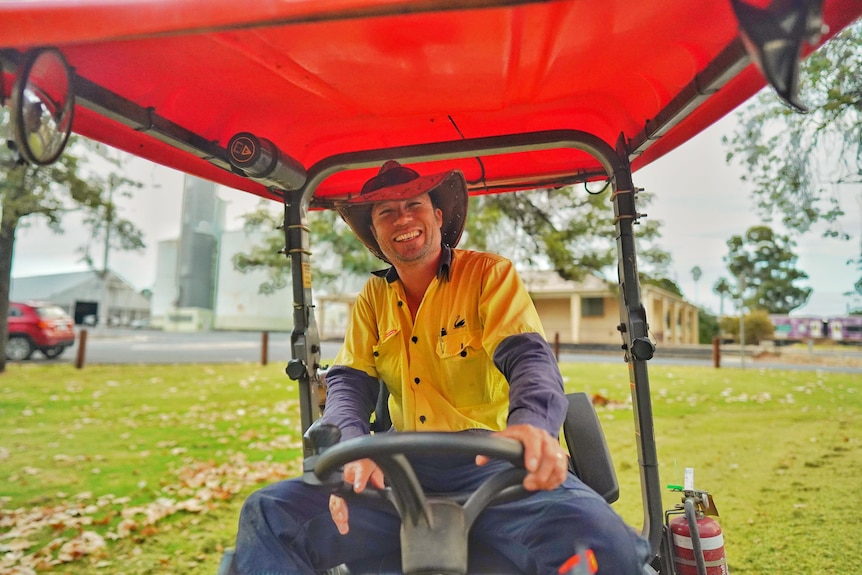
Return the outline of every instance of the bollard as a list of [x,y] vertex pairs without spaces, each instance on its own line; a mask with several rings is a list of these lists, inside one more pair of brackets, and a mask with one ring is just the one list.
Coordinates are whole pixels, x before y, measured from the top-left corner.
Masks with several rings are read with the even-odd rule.
[[265,367],[268,363],[268,332],[264,331],[261,335],[261,365]]
[[559,363],[560,343],[560,337],[559,332],[555,332],[554,341],[554,353],[557,363]]
[[720,368],[720,337],[716,335],[713,339],[713,362],[715,368]]
[[78,346],[75,364],[76,369],[82,369],[84,365],[86,352],[86,345],[88,332],[86,329],[82,329],[79,334]]

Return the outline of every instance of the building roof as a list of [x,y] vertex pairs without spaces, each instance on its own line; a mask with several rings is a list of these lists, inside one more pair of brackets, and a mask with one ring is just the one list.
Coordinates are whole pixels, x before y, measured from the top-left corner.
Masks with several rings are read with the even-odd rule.
[[[528,270],[519,273],[531,297],[547,297],[576,294],[583,296],[603,296],[612,292],[615,293],[619,290],[617,285],[598,276],[588,275],[579,282],[564,279],[554,270]],[[641,283],[641,291],[645,293],[650,292],[656,293],[667,299],[681,302],[691,305],[684,297],[656,285]]]
[[571,293],[604,295],[613,289],[611,283],[595,275],[588,275],[578,282],[564,279],[554,270],[526,270],[519,273],[528,291],[532,295],[573,294]]
[[[71,290],[86,283],[91,282],[98,278],[97,272],[90,270],[86,271],[12,278],[10,286],[10,301],[28,301],[32,300],[53,301],[61,294],[67,293]],[[112,284],[121,283],[133,291],[137,291],[132,285],[119,275],[109,270],[109,278]]]

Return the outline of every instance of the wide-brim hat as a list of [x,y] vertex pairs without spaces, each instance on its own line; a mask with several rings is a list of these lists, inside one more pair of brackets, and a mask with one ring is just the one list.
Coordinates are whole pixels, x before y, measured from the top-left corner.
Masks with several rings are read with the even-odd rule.
[[415,170],[402,166],[398,161],[390,160],[383,165],[377,175],[366,182],[359,195],[338,204],[336,208],[341,216],[357,236],[376,257],[391,264],[382,252],[371,230],[371,207],[376,202],[405,200],[428,193],[435,207],[442,211],[441,241],[450,247],[455,247],[458,243],[465,227],[468,203],[468,196],[465,177],[458,169],[425,176],[421,176]]

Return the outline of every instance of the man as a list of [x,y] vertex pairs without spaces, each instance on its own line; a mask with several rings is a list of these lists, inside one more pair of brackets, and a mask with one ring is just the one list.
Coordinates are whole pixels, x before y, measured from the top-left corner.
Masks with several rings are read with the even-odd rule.
[[[471,553],[471,569],[506,564],[513,573],[553,573],[580,548],[593,549],[602,575],[641,574],[649,546],[621,521],[606,502],[572,475],[557,436],[567,409],[561,376],[534,307],[511,262],[496,255],[455,249],[464,228],[467,210],[466,181],[459,171],[424,176],[391,160],[364,185],[359,195],[339,207],[342,217],[372,253],[392,266],[372,276],[356,300],[343,346],[327,374],[327,401],[322,421],[339,426],[343,440],[369,433],[369,419],[376,402],[379,380],[385,383],[390,393],[389,408],[394,431],[446,431],[466,433],[490,433],[522,442],[527,473],[522,485],[534,493],[525,499],[487,508],[474,523],[470,537]],[[241,574],[311,573],[363,558],[388,556],[399,551],[399,521],[395,511],[357,501],[351,502],[291,479],[265,488],[250,496],[242,511],[236,549],[236,564]],[[510,463],[442,454],[410,460],[425,490],[440,492],[470,491]],[[382,471],[369,459],[346,464],[343,477],[359,493],[369,485],[384,487]]]

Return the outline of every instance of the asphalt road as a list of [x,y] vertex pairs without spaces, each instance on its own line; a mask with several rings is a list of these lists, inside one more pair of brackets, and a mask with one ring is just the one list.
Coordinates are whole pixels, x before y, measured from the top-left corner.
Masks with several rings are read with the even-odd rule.
[[[87,332],[86,350],[84,360],[85,364],[151,364],[260,362],[263,354],[263,337],[261,332],[231,332],[217,331],[197,333],[182,333],[145,329],[139,330],[111,328],[106,331],[91,327]],[[285,332],[268,333],[267,355],[269,363],[286,363],[291,357],[290,334]],[[322,358],[327,359],[333,358],[341,345],[336,342],[323,342],[322,347]],[[78,351],[79,342],[74,347],[67,349],[59,360],[65,362],[75,362]],[[33,356],[33,361],[47,361],[37,351]]]
[[[152,364],[261,362],[263,338],[261,332],[231,332],[219,331],[196,333],[164,332],[160,330],[111,328],[106,330],[91,327],[88,331],[84,364]],[[745,368],[768,368],[812,371],[817,370],[856,373],[862,373],[862,361],[849,365],[830,365],[784,362],[779,358],[771,362],[755,361],[748,357]],[[291,358],[290,334],[286,332],[273,332],[268,334],[267,360],[271,364],[286,363]],[[615,353],[587,352],[560,353],[560,361],[590,363],[623,363],[623,355],[621,351]],[[712,366],[712,359],[664,356],[660,347],[650,365],[673,365]],[[56,360],[48,360],[36,351],[30,361],[35,363],[54,362],[74,363],[80,344],[76,344]],[[324,361],[334,359],[341,342],[322,342],[322,357]],[[739,356],[725,355],[722,359],[722,367],[741,368]],[[854,355],[862,356],[862,349]]]

